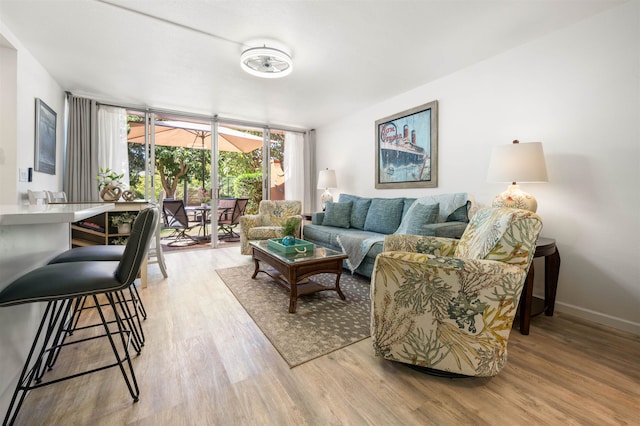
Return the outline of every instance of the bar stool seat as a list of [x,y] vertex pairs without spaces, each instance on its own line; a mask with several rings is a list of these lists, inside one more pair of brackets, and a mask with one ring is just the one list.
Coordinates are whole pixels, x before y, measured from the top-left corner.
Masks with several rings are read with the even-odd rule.
[[49,261],[49,264],[55,264],[72,262],[93,261],[120,261],[124,252],[125,246],[121,245],[97,245],[93,246],[76,247],[65,251]]
[[122,288],[122,283],[116,278],[115,273],[119,262],[74,262],[73,264],[63,263],[41,267],[30,272],[17,279],[0,293],[0,306],[8,306],[26,303],[59,300],[115,291]]
[[[121,245],[97,245],[93,246],[76,247],[65,251],[49,261],[49,264],[90,261],[119,261],[124,254],[125,246]],[[127,301],[132,303],[133,309],[132,316],[137,323],[134,329],[134,336],[140,345],[144,345],[145,339],[139,315],[141,315],[143,319],[147,320],[147,313],[139,293],[134,283],[130,287],[130,297]],[[160,244],[160,230],[161,224],[159,210],[153,226],[154,234],[151,238],[155,240],[155,246],[149,247],[148,254],[148,258],[155,257],[157,260],[153,263],[159,263],[162,274],[166,279],[167,275],[164,260],[162,256]],[[86,298],[80,298],[74,302],[73,317],[66,332],[72,333],[78,322],[82,311],[93,307],[86,304]]]
[[[7,411],[3,424],[13,424],[26,395],[30,390],[106,369],[118,366],[134,402],[138,401],[139,391],[129,351],[130,343],[136,352],[140,354],[140,348],[135,339],[134,325],[123,291],[132,284],[148,249],[158,211],[152,208],[141,211],[134,222],[128,242],[119,261],[84,261],[50,264],[32,270],[15,280],[0,292],[0,307],[11,306],[36,302],[47,302],[46,307]],[[52,369],[61,350],[66,346],[87,342],[93,342],[102,337],[107,337],[116,360],[112,363],[47,381],[42,380],[46,372]],[[104,334],[67,341],[69,334],[64,331],[69,323],[72,303],[82,297],[92,298],[100,318],[100,325],[104,330]],[[107,299],[108,303],[103,304],[98,300],[99,296]],[[106,314],[115,319],[108,322]]]

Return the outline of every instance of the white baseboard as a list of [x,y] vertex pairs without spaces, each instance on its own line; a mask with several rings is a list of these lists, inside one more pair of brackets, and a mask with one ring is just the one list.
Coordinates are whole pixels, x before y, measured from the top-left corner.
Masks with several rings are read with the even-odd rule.
[[579,318],[594,322],[638,335],[640,335],[640,323],[637,323],[591,310],[576,306],[556,301],[555,306],[555,310],[559,312],[569,314]]

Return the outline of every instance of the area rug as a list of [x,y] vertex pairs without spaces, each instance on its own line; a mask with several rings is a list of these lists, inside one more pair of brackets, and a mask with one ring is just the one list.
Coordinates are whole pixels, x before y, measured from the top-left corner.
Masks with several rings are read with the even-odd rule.
[[[340,280],[340,287],[346,297],[345,301],[341,300],[336,291],[325,291],[300,297],[297,303],[296,313],[289,313],[289,291],[275,283],[270,277],[260,272],[255,279],[251,279],[254,268],[253,264],[236,267],[215,270],[254,321],[291,368],[359,341],[370,336],[370,315],[369,280],[360,276],[343,273]],[[315,281],[331,287],[335,281],[335,274],[320,274],[311,278]]]

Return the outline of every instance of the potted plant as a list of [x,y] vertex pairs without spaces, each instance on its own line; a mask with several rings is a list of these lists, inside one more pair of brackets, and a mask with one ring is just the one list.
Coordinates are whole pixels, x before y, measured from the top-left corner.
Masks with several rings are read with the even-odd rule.
[[283,235],[282,241],[282,245],[291,246],[295,245],[295,236],[298,226],[298,221],[295,217],[291,217],[286,220],[282,225]]
[[118,228],[118,234],[128,234],[131,230],[131,224],[135,218],[135,214],[125,212],[125,213],[118,214],[111,217],[111,224]]

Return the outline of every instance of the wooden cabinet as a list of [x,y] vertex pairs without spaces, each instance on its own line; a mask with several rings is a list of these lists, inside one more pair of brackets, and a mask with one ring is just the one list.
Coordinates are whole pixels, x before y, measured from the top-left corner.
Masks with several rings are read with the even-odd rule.
[[82,221],[76,222],[71,225],[71,241],[72,247],[88,246],[95,245],[126,244],[129,233],[118,233],[117,227],[112,225],[111,219],[115,216],[127,213],[131,213],[135,214],[150,205],[145,201],[135,201],[131,202],[115,202],[115,209],[86,219]]

